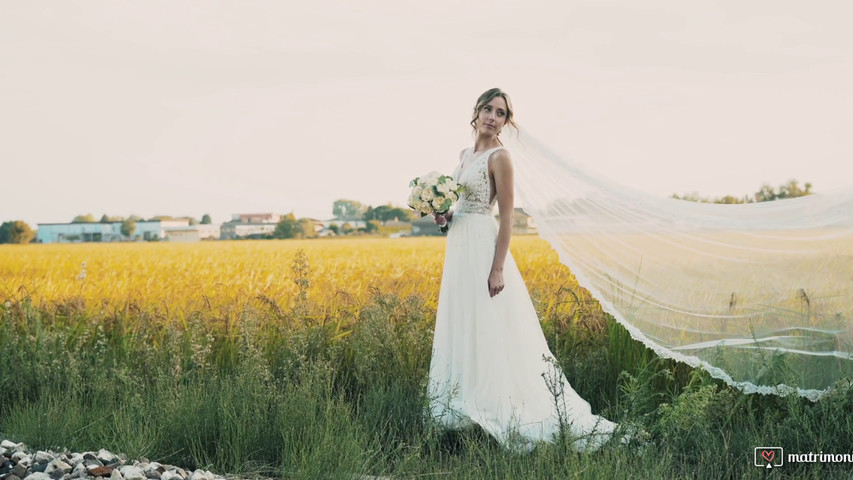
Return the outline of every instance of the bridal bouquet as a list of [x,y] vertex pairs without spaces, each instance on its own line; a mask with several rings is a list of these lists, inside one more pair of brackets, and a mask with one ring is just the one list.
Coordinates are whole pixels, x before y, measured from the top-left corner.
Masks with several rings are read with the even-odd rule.
[[[458,200],[459,194],[465,188],[456,182],[452,177],[432,172],[426,175],[414,179],[408,184],[412,190],[408,202],[409,207],[420,213],[421,217],[435,213],[440,214],[446,214],[454,203]],[[448,228],[446,224],[439,229],[445,233]]]

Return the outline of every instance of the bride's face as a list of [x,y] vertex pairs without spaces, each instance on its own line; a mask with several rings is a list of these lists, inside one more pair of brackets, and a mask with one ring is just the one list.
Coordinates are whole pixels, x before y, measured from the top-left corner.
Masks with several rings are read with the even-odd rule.
[[477,124],[478,133],[484,135],[497,135],[505,124],[507,116],[507,106],[506,102],[502,96],[497,96],[481,108],[478,115]]

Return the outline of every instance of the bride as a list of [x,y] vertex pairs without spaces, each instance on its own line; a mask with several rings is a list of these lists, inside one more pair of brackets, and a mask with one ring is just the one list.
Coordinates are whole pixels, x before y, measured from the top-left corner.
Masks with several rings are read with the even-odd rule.
[[[465,187],[454,209],[445,215],[435,215],[435,222],[442,226],[449,222],[444,267],[440,290],[428,386],[430,414],[441,427],[454,429],[477,424],[506,447],[515,450],[532,450],[538,441],[553,442],[561,429],[573,439],[573,446],[580,452],[596,450],[614,435],[617,424],[592,413],[589,404],[577,394],[558,368],[545,340],[538,317],[516,264],[509,250],[513,220],[514,200],[513,165],[510,152],[503,147],[498,137],[507,124],[517,130],[509,95],[494,87],[478,97],[471,122],[476,139],[474,145],[460,152],[460,161],[452,177]],[[501,214],[499,223],[492,217],[495,201]]]

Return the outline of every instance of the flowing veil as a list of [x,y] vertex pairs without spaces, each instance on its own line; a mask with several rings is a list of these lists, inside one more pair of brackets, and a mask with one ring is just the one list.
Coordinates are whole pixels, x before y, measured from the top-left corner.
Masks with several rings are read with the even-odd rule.
[[566,157],[555,153],[521,129],[502,138],[514,157],[518,203],[534,219],[541,237],[548,241],[577,279],[631,335],[661,356],[699,367],[745,392],[784,395],[794,393],[816,401],[838,381],[853,374],[853,188],[783,200],[735,205],[707,204],[650,195],[590,173]]

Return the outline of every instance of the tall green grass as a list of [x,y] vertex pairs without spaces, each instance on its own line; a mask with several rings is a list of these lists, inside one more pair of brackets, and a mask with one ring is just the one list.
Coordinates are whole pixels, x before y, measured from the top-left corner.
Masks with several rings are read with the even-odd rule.
[[[652,435],[649,448],[613,445],[583,456],[572,450],[570,437],[523,455],[505,451],[479,429],[444,433],[425,421],[427,377],[435,312],[421,298],[376,291],[368,302],[329,313],[328,322],[303,322],[312,307],[307,296],[288,309],[264,297],[241,309],[200,310],[178,321],[131,303],[94,314],[74,297],[51,307],[34,307],[26,298],[8,307],[0,305],[0,432],[38,448],[66,448],[76,451],[106,449],[188,467],[249,476],[260,475],[287,478],[343,478],[357,474],[418,478],[482,479],[487,478],[757,478],[769,473],[752,465],[754,446],[782,446],[786,452],[818,452],[851,453],[853,389],[847,381],[817,404],[799,398],[743,395],[702,373],[657,357],[589,302],[571,292],[533,292],[548,341],[567,377],[596,412],[618,422],[640,425]],[[771,472],[778,478],[849,478],[853,464],[789,464]],[[354,326],[343,332],[339,319],[347,315]]]

